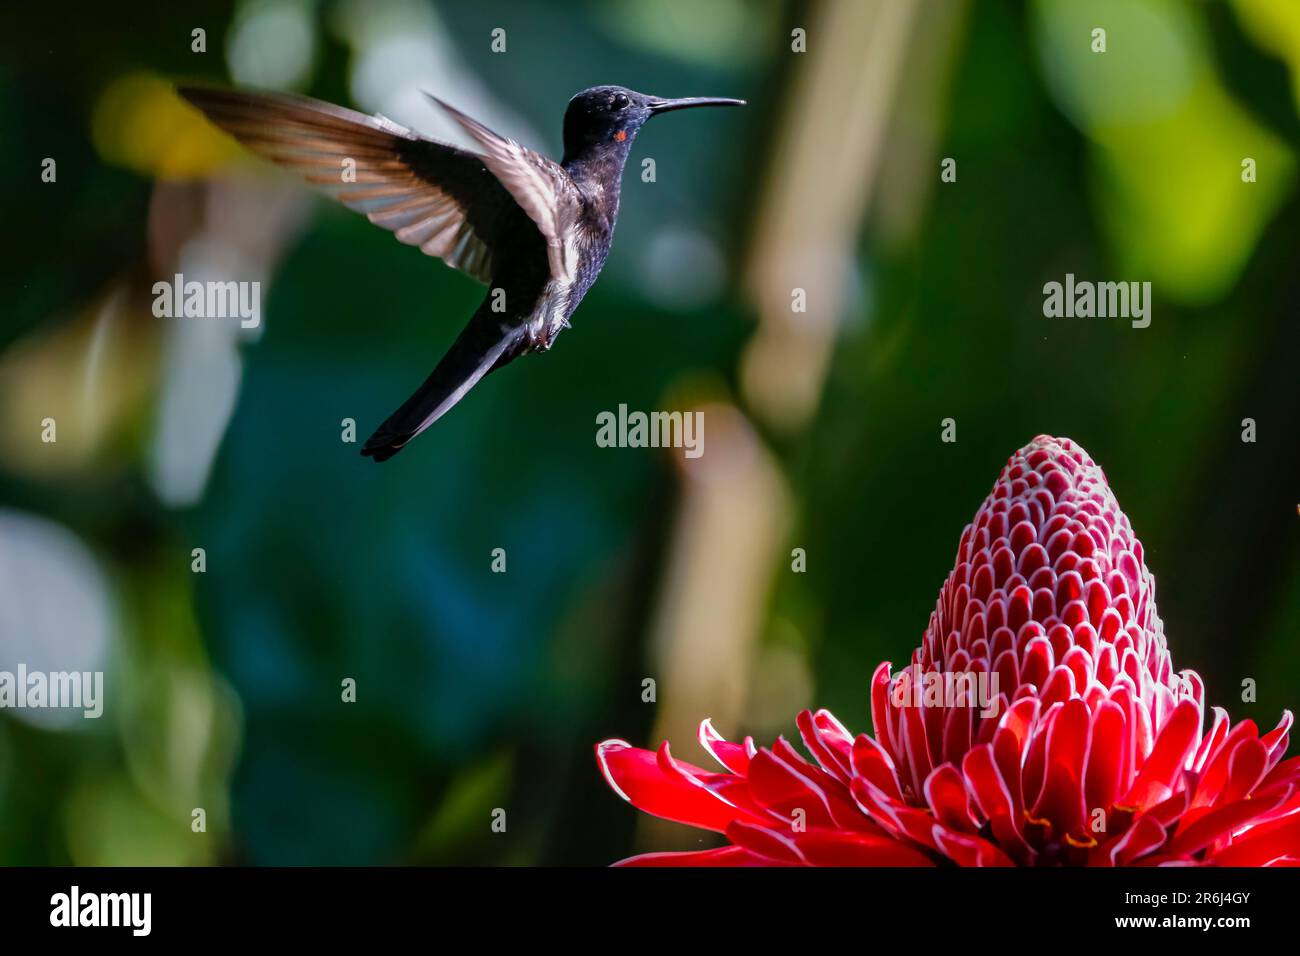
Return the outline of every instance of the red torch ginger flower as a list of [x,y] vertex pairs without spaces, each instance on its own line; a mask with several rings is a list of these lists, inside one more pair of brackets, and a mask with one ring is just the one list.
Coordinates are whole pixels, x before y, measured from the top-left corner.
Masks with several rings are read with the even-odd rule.
[[596,746],[598,762],[612,789],[644,812],[724,834],[730,844],[705,851],[646,854],[623,862],[634,865],[1275,865],[1300,863],[1300,757],[1284,760],[1292,714],[1262,737],[1250,719],[1234,725],[1219,707],[1205,729],[1202,680],[1192,671],[1174,673],[1142,548],[1098,466],[1070,440],[1040,436],[1010,459],[993,490],[961,537],[957,558],[910,665],[894,677],[887,662],[877,667],[871,686],[872,735],[853,736],[828,711],[802,712],[796,722],[811,761],[783,738],[769,748],[726,742],[706,719],[700,726],[699,742],[724,769],[715,773],[673,758],[665,741],[656,754],[613,739]]

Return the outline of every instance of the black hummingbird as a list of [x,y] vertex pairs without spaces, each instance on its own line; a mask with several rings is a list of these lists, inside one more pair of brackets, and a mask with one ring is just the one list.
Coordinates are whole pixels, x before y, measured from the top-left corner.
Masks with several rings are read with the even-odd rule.
[[661,99],[615,85],[584,89],[570,100],[563,121],[564,157],[559,164],[495,132],[426,93],[462,126],[483,151],[477,154],[420,135],[380,115],[371,116],[309,98],[288,94],[185,87],[178,91],[216,124],[257,153],[289,168],[407,243],[488,284],[489,294],[425,382],[367,441],[360,452],[379,461],[387,460],[456,404],[483,376],[525,353],[548,350],[602,269],[611,244],[618,213],[622,172],[638,130],[655,114],[698,106],[744,105],[744,100],[721,98]]

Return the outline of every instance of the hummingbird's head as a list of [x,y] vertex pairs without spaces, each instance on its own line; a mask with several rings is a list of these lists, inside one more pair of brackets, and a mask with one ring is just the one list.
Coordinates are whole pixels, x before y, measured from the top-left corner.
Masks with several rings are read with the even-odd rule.
[[585,90],[572,97],[565,114],[563,131],[566,157],[571,157],[602,144],[625,149],[629,147],[639,129],[653,116],[668,111],[699,106],[744,105],[745,101],[736,99],[695,97],[675,99],[665,99],[640,93],[620,86],[601,86]]

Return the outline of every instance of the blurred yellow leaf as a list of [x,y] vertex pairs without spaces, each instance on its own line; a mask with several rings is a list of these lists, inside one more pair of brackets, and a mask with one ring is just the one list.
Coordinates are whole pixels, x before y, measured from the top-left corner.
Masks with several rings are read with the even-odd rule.
[[1291,71],[1293,94],[1300,109],[1300,4],[1292,0],[1234,0],[1234,6],[1244,32],[1263,49],[1271,51],[1286,61]]
[[[1267,225],[1293,186],[1295,163],[1291,150],[1231,97],[1219,79],[1200,10],[1166,0],[1103,0],[1085,5],[1061,0],[1039,0],[1035,8],[1040,58],[1049,90],[1060,108],[1093,143],[1091,158],[1099,216],[1124,277],[1154,282],[1159,295],[1194,305],[1217,301],[1235,283]],[[1242,174],[1244,159],[1254,160],[1255,180],[1246,183]],[[1096,30],[1105,30],[1104,53],[1093,37]]]
[[209,124],[199,112],[180,99],[171,83],[155,74],[136,72],[121,76],[111,84],[96,103],[92,119],[92,138],[97,151],[105,161],[160,179],[204,177],[239,154],[234,142]]
[[[55,475],[86,466],[140,409],[155,386],[159,325],[138,315],[125,286],[118,285],[90,303],[77,318],[36,332],[14,343],[0,358],[0,459],[8,468],[30,474]],[[43,441],[45,420],[54,421],[53,442]]]

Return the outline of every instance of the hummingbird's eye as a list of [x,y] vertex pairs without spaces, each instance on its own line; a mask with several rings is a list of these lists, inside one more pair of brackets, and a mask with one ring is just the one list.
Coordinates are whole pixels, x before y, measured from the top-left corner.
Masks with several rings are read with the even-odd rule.
[[613,109],[621,111],[629,106],[630,102],[629,97],[621,93],[619,93],[614,95],[611,102]]

